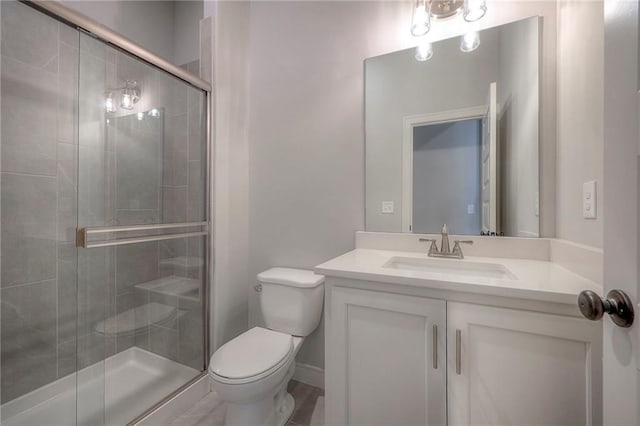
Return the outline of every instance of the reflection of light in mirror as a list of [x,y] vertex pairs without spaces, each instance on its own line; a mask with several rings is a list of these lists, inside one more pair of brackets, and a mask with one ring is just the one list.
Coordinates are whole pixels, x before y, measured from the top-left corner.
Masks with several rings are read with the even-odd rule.
[[415,8],[414,8],[411,21],[411,34],[417,37],[422,36],[428,33],[430,29],[430,15],[427,0],[416,0]]
[[132,94],[125,91],[122,95],[121,100],[121,108],[129,110],[133,109],[133,98]]
[[105,108],[106,112],[111,113],[115,112],[116,110],[114,102],[112,93],[108,92],[106,96],[105,103]]
[[478,48],[480,44],[480,39],[478,31],[470,31],[462,36],[461,41],[460,50],[463,52],[470,52]]
[[433,55],[433,50],[432,45],[426,38],[422,38],[416,48],[415,55],[415,59],[418,61],[426,61],[430,59]]
[[486,0],[465,0],[464,10],[463,15],[465,21],[469,22],[473,22],[478,20],[482,18],[485,14],[487,10]]
[[144,119],[144,113],[140,112],[138,112],[137,115],[137,119],[140,121]]
[[151,109],[148,114],[152,117],[159,117],[160,115],[160,113],[158,109],[154,108],[155,109]]

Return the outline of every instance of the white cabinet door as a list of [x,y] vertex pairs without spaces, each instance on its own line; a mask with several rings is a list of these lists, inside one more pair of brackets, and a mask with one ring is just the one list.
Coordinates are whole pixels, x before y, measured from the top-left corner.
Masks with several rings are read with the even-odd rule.
[[552,425],[597,424],[602,422],[601,405],[601,342],[599,325],[577,318],[460,303],[450,303],[447,310],[448,332],[448,417],[450,425],[478,425],[483,424],[506,425]]
[[327,325],[326,406],[326,425],[440,425],[446,423],[446,301],[344,288],[334,288],[331,293],[330,320]]

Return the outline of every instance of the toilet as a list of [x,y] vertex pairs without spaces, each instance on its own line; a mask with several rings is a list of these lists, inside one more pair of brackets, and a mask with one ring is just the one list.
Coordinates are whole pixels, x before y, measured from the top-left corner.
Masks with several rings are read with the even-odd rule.
[[295,370],[295,357],[304,339],[318,327],[321,318],[324,296],[324,276],[305,270],[286,268],[272,268],[257,275],[257,284],[255,288],[258,294],[266,328],[254,327],[220,347],[212,356],[209,368],[209,376],[220,399],[226,403],[225,425],[266,425],[283,426],[291,415],[295,405],[293,397],[287,392],[287,385]]

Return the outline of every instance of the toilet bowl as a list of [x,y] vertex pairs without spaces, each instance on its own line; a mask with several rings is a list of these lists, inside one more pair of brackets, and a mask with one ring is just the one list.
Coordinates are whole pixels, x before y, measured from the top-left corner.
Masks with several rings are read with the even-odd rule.
[[257,289],[267,328],[255,327],[228,342],[217,350],[211,358],[209,373],[214,390],[226,404],[225,425],[284,425],[292,413],[295,405],[293,397],[287,392],[287,385],[295,370],[295,357],[305,337],[316,329],[320,321],[324,294],[323,287],[324,277],[309,271],[285,268],[273,268],[258,275]]

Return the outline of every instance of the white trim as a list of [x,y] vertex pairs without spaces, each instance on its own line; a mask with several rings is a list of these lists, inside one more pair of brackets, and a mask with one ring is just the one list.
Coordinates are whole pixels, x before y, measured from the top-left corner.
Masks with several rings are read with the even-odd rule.
[[324,369],[314,366],[300,363],[296,363],[296,367],[293,378],[295,380],[309,385],[323,389],[325,388],[325,374]]
[[411,232],[412,219],[413,173],[413,128],[419,125],[442,123],[459,121],[480,118],[486,114],[487,108],[485,105],[433,113],[422,114],[403,117],[402,152],[402,232]]

